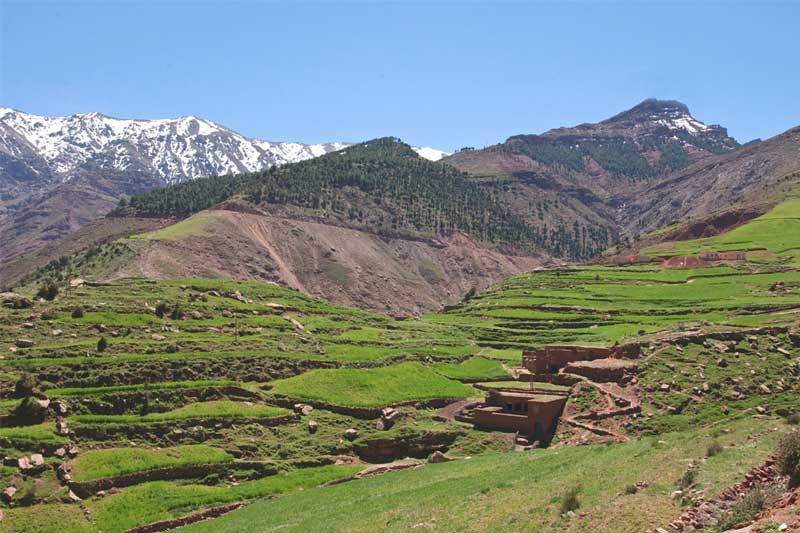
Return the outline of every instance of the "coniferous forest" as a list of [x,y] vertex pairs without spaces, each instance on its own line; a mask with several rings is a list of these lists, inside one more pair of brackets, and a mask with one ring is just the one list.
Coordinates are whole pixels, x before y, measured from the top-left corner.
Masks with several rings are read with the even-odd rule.
[[421,159],[409,146],[390,136],[359,144],[318,158],[254,173],[192,180],[162,189],[157,189],[123,202],[114,214],[184,217],[227,200],[237,200],[265,210],[275,207],[293,207],[296,213],[330,223],[352,226],[387,235],[434,236],[462,232],[479,241],[497,246],[511,246],[523,252],[531,252],[544,249],[560,256],[578,259],[590,257],[608,245],[609,235],[578,223],[566,225],[544,224],[534,226],[515,215],[501,200],[501,181],[472,181],[469,176],[450,165]]

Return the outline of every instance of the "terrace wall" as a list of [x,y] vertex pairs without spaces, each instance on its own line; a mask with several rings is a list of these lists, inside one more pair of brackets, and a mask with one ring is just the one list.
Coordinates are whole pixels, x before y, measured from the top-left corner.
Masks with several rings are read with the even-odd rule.
[[523,352],[523,366],[533,374],[542,374],[555,373],[569,363],[581,361],[588,361],[605,358],[634,358],[640,355],[640,344],[633,343],[610,348],[582,346],[547,346],[534,350],[527,350]]

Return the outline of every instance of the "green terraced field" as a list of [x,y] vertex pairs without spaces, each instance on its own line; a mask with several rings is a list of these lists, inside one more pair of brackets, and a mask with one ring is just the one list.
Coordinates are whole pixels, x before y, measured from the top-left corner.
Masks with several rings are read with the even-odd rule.
[[406,402],[439,399],[457,399],[470,397],[475,394],[474,390],[470,387],[444,377],[419,363],[409,362],[396,365],[372,369],[349,369],[315,370],[288,379],[275,382],[271,391],[298,400],[314,400],[347,407],[382,407]]
[[327,481],[348,476],[360,470],[360,466],[344,465],[330,465],[303,469],[282,473],[252,481],[245,481],[235,486],[210,486],[198,484],[186,484],[164,481],[151,482],[124,489],[120,493],[103,499],[90,502],[89,506],[99,528],[108,533],[122,532],[138,526],[185,515],[196,510],[228,503],[279,495],[313,488]]
[[744,251],[767,250],[769,255],[756,255],[759,259],[785,262],[796,265],[800,259],[800,198],[794,198],[781,203],[767,213],[745,224],[719,236],[710,238],[666,243],[650,247],[641,251],[645,255],[696,255],[704,251]]
[[173,410],[161,413],[151,413],[143,416],[123,415],[79,415],[69,418],[68,421],[83,424],[124,424],[129,425],[168,422],[172,421],[204,419],[211,420],[226,418],[272,418],[290,414],[289,410],[274,406],[250,404],[225,400],[192,403]]
[[[772,422],[753,420],[746,417],[689,433],[671,433],[622,444],[571,447],[520,454],[486,455],[358,481],[327,488],[310,490],[277,500],[260,502],[217,519],[182,528],[186,533],[221,531],[237,532],[264,531],[403,531],[421,527],[473,531],[525,530],[535,525],[535,531],[642,531],[658,523],[664,523],[680,513],[680,504],[669,497],[677,482],[692,461],[699,463],[698,482],[712,494],[740,478],[751,464],[757,464],[770,453],[779,435],[788,429]],[[572,517],[559,514],[559,505],[566,491],[579,486],[580,512]],[[724,445],[725,451],[707,461],[703,461],[706,446],[716,440]],[[625,494],[625,486],[647,481],[647,488],[634,494]]]
[[224,463],[233,460],[232,456],[220,449],[204,445],[190,445],[154,450],[135,448],[115,448],[90,451],[82,454],[71,463],[74,479],[79,482],[121,475],[158,468],[198,464]]

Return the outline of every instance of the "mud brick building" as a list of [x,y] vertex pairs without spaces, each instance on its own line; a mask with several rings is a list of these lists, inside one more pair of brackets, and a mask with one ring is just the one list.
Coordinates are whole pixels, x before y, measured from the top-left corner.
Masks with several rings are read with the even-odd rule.
[[521,389],[490,390],[482,407],[477,408],[473,411],[474,425],[479,428],[484,429],[515,431],[534,439],[542,441],[548,441],[554,432],[569,395],[547,395]]

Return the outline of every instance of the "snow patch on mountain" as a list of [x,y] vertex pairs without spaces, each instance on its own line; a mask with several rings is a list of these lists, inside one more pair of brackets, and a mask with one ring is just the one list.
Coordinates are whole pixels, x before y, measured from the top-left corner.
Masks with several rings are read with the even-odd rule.
[[444,157],[451,155],[451,153],[427,147],[411,147],[420,157],[427,159],[431,161],[438,161]]

